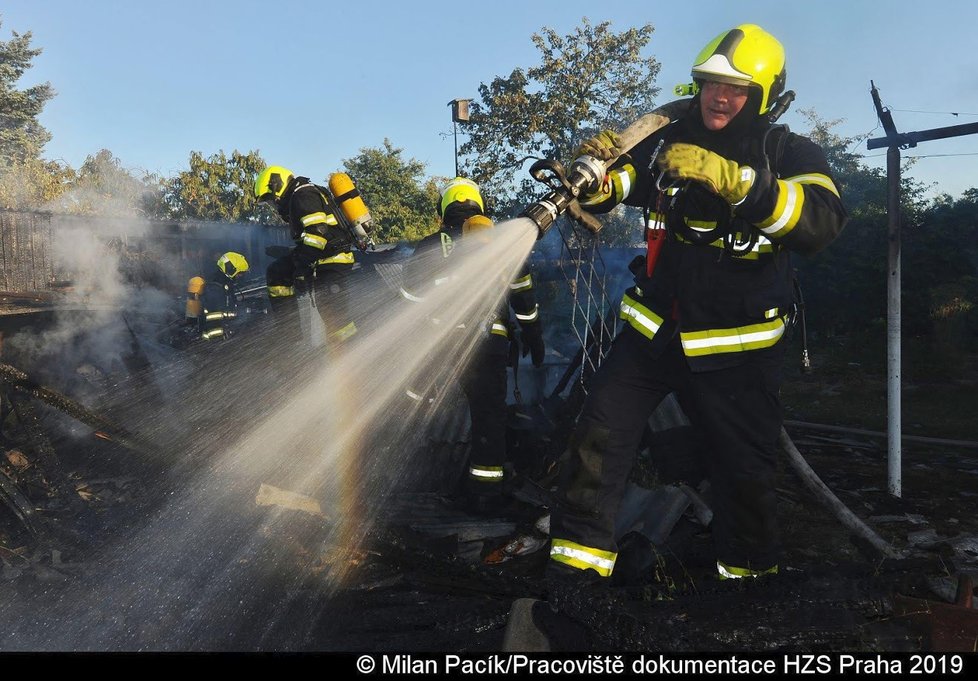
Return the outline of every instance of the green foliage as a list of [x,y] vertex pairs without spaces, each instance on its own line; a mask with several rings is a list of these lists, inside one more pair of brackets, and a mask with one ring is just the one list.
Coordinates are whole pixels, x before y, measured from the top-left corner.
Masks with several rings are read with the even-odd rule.
[[0,164],[0,208],[19,210],[57,210],[57,200],[74,180],[77,173],[69,166],[60,162],[48,161],[38,158],[27,159]]
[[49,82],[21,90],[17,88],[17,82],[30,67],[33,59],[43,50],[30,47],[32,35],[29,31],[21,35],[13,31],[10,41],[0,41],[0,170],[5,170],[16,164],[24,164],[33,159],[39,159],[43,147],[50,139],[50,133],[39,123],[38,118],[44,106],[55,94]]
[[651,39],[653,28],[651,24],[617,33],[611,31],[609,21],[594,26],[586,19],[568,36],[561,36],[548,27],[531,37],[540,53],[540,63],[527,69],[517,68],[508,77],[496,77],[488,84],[479,84],[479,99],[470,105],[470,121],[462,126],[469,138],[459,150],[466,158],[466,173],[494,197],[504,213],[513,215],[541,193],[541,186],[530,179],[524,168],[528,160],[541,157],[567,160],[584,139],[605,128],[621,129],[638,117],[654,108],[654,99],[659,90],[653,84],[660,67],[654,57],[643,57],[642,52]]
[[231,222],[258,222],[261,216],[253,194],[254,178],[267,164],[256,150],[243,154],[235,150],[229,158],[223,151],[206,158],[199,151],[190,152],[189,169],[162,181],[162,200],[157,217],[168,219],[209,220]]
[[[887,179],[885,171],[868,168],[853,149],[863,138],[842,138],[832,131],[838,121],[824,122],[813,111],[806,111],[812,126],[809,136],[823,147],[851,219],[840,237],[824,251],[811,259],[795,258],[806,302],[809,330],[817,337],[845,334],[856,336],[880,336],[885,328],[888,270],[888,240]],[[901,225],[902,331],[910,336],[956,337],[961,344],[978,331],[978,248],[973,237],[978,230],[978,190],[970,189],[956,202],[946,195],[928,202],[925,186],[901,173]]]
[[122,166],[122,162],[108,150],[103,149],[93,156],[88,156],[82,166],[65,185],[64,190],[51,205],[51,209],[58,212],[109,215],[150,215],[159,191],[155,178],[145,174],[140,178]]
[[403,150],[392,146],[389,140],[385,138],[383,148],[361,148],[358,156],[343,160],[344,167],[359,190],[371,214],[375,228],[374,239],[379,243],[401,240],[417,240],[438,229],[439,220],[435,209],[439,194],[435,181],[424,177],[425,165],[416,159],[404,160],[401,155]]
[[20,34],[13,32],[10,41],[0,41],[0,207],[14,209],[42,208],[61,193],[74,174],[71,168],[61,163],[44,161],[40,156],[44,145],[50,140],[51,136],[38,120],[44,106],[55,94],[50,84],[46,83],[19,90],[16,84],[32,65],[32,61],[43,50],[31,47],[31,32]]

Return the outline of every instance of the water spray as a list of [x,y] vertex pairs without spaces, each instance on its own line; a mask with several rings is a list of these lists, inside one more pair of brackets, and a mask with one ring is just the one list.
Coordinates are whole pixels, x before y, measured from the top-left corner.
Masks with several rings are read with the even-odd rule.
[[550,229],[558,217],[565,212],[590,231],[596,233],[601,230],[602,224],[597,218],[581,209],[579,198],[582,193],[593,193],[599,189],[609,166],[638,143],[670,122],[670,118],[654,113],[650,113],[637,120],[620,134],[620,146],[617,155],[604,161],[585,154],[575,159],[568,172],[558,160],[540,159],[531,166],[530,173],[538,181],[550,187],[551,191],[538,201],[528,206],[521,214],[534,222],[538,229],[540,239]]

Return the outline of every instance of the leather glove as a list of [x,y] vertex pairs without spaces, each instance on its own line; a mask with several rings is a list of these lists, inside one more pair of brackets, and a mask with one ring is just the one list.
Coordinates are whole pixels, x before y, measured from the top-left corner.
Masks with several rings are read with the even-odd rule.
[[620,155],[620,139],[618,134],[611,130],[605,130],[594,136],[582,143],[575,155],[575,158],[584,154],[605,162],[610,161],[616,158]]
[[673,143],[658,156],[657,163],[663,171],[673,178],[693,180],[705,185],[732,205],[737,206],[745,200],[756,178],[756,172],[748,166],[742,166],[715,153],[695,145],[680,143]]
[[545,347],[543,338],[542,327],[539,321],[537,321],[527,325],[522,328],[522,356],[525,357],[530,353],[532,364],[536,367],[543,365],[545,354]]

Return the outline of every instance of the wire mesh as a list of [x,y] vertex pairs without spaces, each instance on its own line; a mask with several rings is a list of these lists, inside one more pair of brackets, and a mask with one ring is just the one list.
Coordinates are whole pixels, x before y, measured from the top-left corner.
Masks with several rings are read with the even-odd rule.
[[608,269],[601,251],[597,235],[582,228],[572,221],[564,218],[556,226],[561,238],[561,248],[558,266],[571,294],[571,328],[580,348],[574,360],[578,365],[577,381],[586,395],[586,379],[594,373],[605,357],[616,332],[616,313],[619,302],[609,295],[609,278]]

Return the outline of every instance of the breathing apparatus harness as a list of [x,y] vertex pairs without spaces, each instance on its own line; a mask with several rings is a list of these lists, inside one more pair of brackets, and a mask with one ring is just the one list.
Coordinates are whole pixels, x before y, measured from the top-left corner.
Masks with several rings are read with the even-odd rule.
[[[664,137],[659,142],[652,155],[647,170],[653,178],[655,191],[650,191],[648,201],[643,208],[643,219],[646,226],[648,247],[646,259],[647,276],[651,276],[662,245],[671,230],[685,241],[698,245],[706,245],[722,239],[723,247],[721,258],[724,254],[740,257],[750,253],[757,244],[758,232],[753,226],[740,222],[746,227],[743,232],[733,229],[733,209],[717,196],[716,200],[720,205],[716,226],[708,230],[696,230],[689,226],[684,218],[687,203],[691,194],[691,180],[666,183],[665,172],[655,174],[655,161],[665,142]],[[774,124],[788,108],[795,97],[795,92],[789,90],[781,95],[765,118],[768,124],[761,138],[759,156],[763,158],[765,169],[771,170],[771,157],[767,152],[769,139],[773,132],[780,131],[774,152],[775,168],[779,164],[788,131],[787,126]],[[654,227],[650,220],[654,204],[655,211],[660,217]]]
[[[737,222],[747,228],[742,232],[733,228],[733,209],[717,196],[715,200],[722,204],[716,226],[704,231],[694,229],[687,224],[684,215],[692,181],[678,182],[666,182],[664,171],[656,176],[655,163],[658,155],[665,144],[664,136],[658,143],[650,158],[647,171],[654,180],[654,191],[650,191],[647,203],[643,208],[643,221],[646,226],[646,276],[651,277],[662,248],[672,232],[687,242],[699,245],[707,245],[722,239],[723,246],[720,256],[742,257],[753,250],[758,240],[758,229],[742,220]],[[795,97],[795,92],[789,90],[780,95],[766,117],[767,126],[760,138],[758,157],[763,158],[764,168],[769,171],[778,170],[787,138],[788,126],[775,123],[787,110]],[[804,297],[797,276],[792,275],[792,284],[794,303],[786,323],[792,327],[800,323],[802,346],[801,371],[806,374],[812,372],[807,340]],[[772,134],[776,134],[771,152],[767,152]],[[653,207],[660,219],[650,222]]]
[[[373,228],[373,222],[359,191],[347,173],[338,172],[331,175],[327,187],[313,183],[306,178],[296,189],[306,186],[313,186],[323,199],[328,211],[336,218],[338,224],[349,236],[352,243],[362,252],[375,249],[375,244],[371,235]],[[313,306],[317,307],[316,286],[311,286],[310,297]],[[318,278],[318,267],[323,262],[316,262],[312,268],[311,275],[314,280]]]

